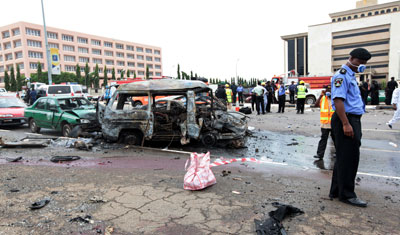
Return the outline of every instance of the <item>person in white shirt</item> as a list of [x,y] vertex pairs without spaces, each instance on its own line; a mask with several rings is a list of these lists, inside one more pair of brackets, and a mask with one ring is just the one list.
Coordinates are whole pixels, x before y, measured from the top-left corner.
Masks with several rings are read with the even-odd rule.
[[386,123],[389,128],[392,128],[392,125],[396,122],[400,120],[400,106],[399,108],[400,102],[400,88],[396,88],[393,93],[391,103],[396,111],[395,112],[392,119],[387,123]]

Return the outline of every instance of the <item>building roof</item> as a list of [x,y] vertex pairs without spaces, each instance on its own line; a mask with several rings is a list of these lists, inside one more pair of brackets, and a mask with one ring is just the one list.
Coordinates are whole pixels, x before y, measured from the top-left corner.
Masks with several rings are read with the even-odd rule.
[[358,8],[345,11],[338,12],[334,13],[330,13],[329,16],[332,18],[343,16],[360,13],[376,10],[384,8],[400,6],[400,1],[396,1],[392,2],[370,6]]
[[308,33],[306,32],[302,33],[287,35],[281,36],[281,39],[286,40],[287,40],[300,37],[304,37],[308,36]]
[[151,91],[170,91],[187,90],[199,88],[209,88],[205,83],[201,81],[191,80],[185,80],[163,79],[159,79],[157,80],[149,80],[129,83],[127,84],[123,84],[119,86],[118,90],[124,92],[141,93]]

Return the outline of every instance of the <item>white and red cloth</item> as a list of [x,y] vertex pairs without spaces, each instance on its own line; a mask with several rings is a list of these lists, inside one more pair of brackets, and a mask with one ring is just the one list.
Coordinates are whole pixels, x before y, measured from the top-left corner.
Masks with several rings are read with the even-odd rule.
[[208,152],[205,154],[192,153],[190,157],[190,164],[188,159],[186,163],[185,168],[187,171],[184,178],[184,189],[189,190],[200,190],[212,185],[216,183],[216,179],[213,173],[210,168],[210,153]]

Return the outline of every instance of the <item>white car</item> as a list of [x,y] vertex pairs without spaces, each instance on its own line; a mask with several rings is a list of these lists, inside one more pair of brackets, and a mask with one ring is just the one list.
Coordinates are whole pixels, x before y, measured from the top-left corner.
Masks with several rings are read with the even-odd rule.
[[39,87],[39,89],[40,91],[43,87],[46,93],[46,96],[68,96],[85,97],[81,85],[49,85],[47,86],[43,86]]
[[[309,83],[305,83],[307,90],[306,96],[305,103],[306,104],[310,105],[315,104],[316,101],[320,95],[322,90],[325,90],[323,89],[311,89]],[[289,85],[291,84],[287,84],[285,85],[286,91],[286,101],[290,101]],[[296,98],[296,95],[295,96]]]

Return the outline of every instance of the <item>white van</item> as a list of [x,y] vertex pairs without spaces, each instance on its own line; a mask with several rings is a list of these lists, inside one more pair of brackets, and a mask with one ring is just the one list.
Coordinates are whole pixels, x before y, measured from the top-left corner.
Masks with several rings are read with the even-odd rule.
[[46,96],[69,96],[84,97],[84,94],[81,85],[47,85],[49,86],[44,86],[39,88],[40,91],[43,87],[44,92],[45,90]]

